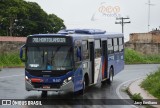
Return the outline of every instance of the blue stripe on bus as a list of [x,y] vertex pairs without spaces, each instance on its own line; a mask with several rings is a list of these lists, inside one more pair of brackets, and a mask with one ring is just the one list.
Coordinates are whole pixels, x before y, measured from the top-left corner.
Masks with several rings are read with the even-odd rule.
[[74,92],[78,91],[82,89],[83,89],[83,78],[82,65],[81,65],[75,70],[74,75]]

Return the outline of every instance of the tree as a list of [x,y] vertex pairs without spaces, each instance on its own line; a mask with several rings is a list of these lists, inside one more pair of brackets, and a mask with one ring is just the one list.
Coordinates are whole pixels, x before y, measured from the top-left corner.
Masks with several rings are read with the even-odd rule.
[[59,31],[60,29],[65,28],[65,26],[62,19],[53,14],[49,14],[49,15],[44,11],[41,8],[37,3],[33,2],[27,2],[23,0],[0,0],[0,8],[1,6],[0,13],[0,35],[3,36],[1,35],[8,36],[6,35],[15,36],[26,36],[31,34],[48,33],[55,33]]
[[62,19],[61,19],[55,15],[54,14],[50,14],[49,16],[49,20],[52,22],[50,23],[52,28],[54,32],[57,32],[61,29],[65,28],[65,26]]

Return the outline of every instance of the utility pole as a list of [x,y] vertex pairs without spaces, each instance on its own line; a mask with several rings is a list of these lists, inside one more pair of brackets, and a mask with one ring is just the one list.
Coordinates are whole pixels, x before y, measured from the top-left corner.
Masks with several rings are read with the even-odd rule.
[[122,33],[124,33],[124,24],[131,23],[131,21],[126,22],[123,20],[129,19],[131,18],[125,17],[127,18],[121,17],[120,18],[116,18],[116,20],[121,20],[119,22],[115,22],[115,24],[121,24],[122,26]]
[[150,0],[148,0],[148,3],[146,3],[148,6],[148,33],[150,30],[150,6],[153,6],[155,4],[151,4]]

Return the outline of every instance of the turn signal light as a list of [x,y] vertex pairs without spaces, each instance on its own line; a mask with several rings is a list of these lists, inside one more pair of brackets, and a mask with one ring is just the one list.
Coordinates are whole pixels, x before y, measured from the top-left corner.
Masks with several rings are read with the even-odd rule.
[[31,82],[40,82],[38,83],[43,82],[45,82],[41,79],[37,78],[31,78]]

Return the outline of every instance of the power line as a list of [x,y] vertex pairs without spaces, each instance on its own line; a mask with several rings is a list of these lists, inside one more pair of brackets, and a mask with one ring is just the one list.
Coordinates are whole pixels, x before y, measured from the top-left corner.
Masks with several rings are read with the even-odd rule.
[[119,17],[121,18],[116,18],[116,20],[121,20],[119,22],[115,22],[115,24],[121,24],[122,26],[122,33],[124,33],[124,24],[131,23],[131,21],[126,22],[123,20],[131,19],[127,17],[126,18],[124,17]]

